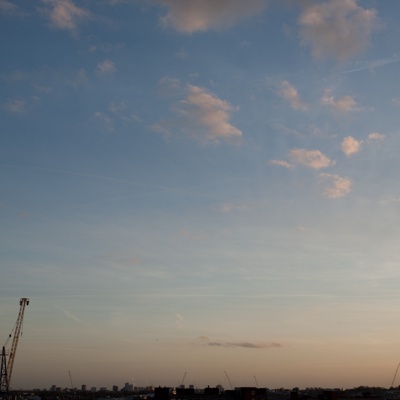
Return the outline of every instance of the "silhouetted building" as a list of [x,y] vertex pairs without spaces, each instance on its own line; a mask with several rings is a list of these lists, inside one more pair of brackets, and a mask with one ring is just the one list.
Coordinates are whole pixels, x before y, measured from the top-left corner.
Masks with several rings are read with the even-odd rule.
[[168,387],[156,387],[154,393],[154,399],[157,400],[169,400],[170,390],[170,388]]
[[220,389],[219,387],[211,388],[208,385],[208,387],[204,389],[204,396],[207,397],[218,397],[220,393]]

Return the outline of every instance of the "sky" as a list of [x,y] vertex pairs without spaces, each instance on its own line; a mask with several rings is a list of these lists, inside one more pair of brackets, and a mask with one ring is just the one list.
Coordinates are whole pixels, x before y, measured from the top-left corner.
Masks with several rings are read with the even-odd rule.
[[169,385],[192,384],[200,388],[219,384],[229,389],[228,375],[233,385],[278,388],[390,386],[400,358],[399,282],[400,194],[399,176],[400,54],[399,0],[47,0],[27,1],[0,0],[0,136],[0,264],[0,339],[5,342],[17,319],[20,297],[30,298],[16,355],[11,386],[17,388],[70,387],[70,371],[74,386]]

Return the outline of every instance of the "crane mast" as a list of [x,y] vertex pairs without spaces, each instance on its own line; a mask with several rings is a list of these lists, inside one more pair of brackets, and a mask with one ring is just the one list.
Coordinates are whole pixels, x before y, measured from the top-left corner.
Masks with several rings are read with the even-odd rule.
[[6,351],[4,345],[2,348],[1,362],[0,383],[0,395],[5,399],[7,398],[9,386],[7,369],[6,356]]
[[29,305],[29,298],[20,298],[20,307],[18,317],[16,322],[15,327],[11,348],[8,359],[7,374],[8,385],[10,385],[14,362],[19,338],[21,335],[21,331],[23,323],[23,319],[26,305]]

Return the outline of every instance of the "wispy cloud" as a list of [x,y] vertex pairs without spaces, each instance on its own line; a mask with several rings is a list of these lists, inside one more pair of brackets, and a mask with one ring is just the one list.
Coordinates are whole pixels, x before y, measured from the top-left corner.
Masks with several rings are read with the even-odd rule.
[[129,123],[136,123],[141,122],[141,118],[131,110],[129,106],[123,101],[119,101],[121,102],[112,102],[110,103],[108,108],[109,112],[116,116],[122,120]]
[[299,95],[297,89],[287,81],[283,81],[280,86],[279,95],[289,102],[292,108],[303,111],[307,110],[308,107],[306,103],[305,103],[301,100]]
[[273,348],[277,348],[284,347],[280,343],[272,342],[254,342],[242,341],[238,342],[216,341],[212,341],[206,336],[201,336],[198,338],[204,345],[216,347],[237,348],[258,349]]
[[196,232],[190,231],[186,229],[182,229],[179,233],[180,236],[187,239],[196,240],[200,240],[204,238],[204,233],[200,232]]
[[321,103],[324,105],[330,106],[337,111],[344,113],[346,113],[361,110],[357,106],[355,99],[351,96],[344,96],[336,100],[328,88],[324,93],[323,98],[322,96]]
[[108,59],[98,63],[96,69],[96,73],[99,75],[108,75],[112,74],[116,72],[116,68],[114,62]]
[[231,347],[238,347],[254,349],[276,348],[282,347],[283,346],[278,343],[261,343],[241,342],[209,342],[208,345],[210,346]]
[[228,213],[234,211],[240,210],[244,210],[248,208],[248,206],[239,204],[238,204],[225,203],[220,205],[219,210],[223,213]]
[[374,9],[366,9],[358,5],[356,0],[331,0],[308,5],[304,9],[299,17],[300,33],[303,44],[310,45],[312,50],[312,54],[315,59],[321,59],[332,58],[343,61],[363,51],[369,44],[372,33],[378,26],[378,18]]
[[15,113],[21,113],[25,111],[26,105],[26,101],[22,99],[10,99],[10,100],[3,104],[3,107],[10,112]]
[[379,142],[385,139],[385,135],[381,133],[375,132],[373,132],[368,135],[368,142],[370,143],[375,142]]
[[322,194],[326,197],[333,199],[343,197],[351,192],[352,183],[350,179],[334,174],[326,173],[321,173],[319,176],[319,180],[322,187]]
[[166,77],[161,78],[158,84],[158,89],[160,93],[167,95],[175,94],[180,93],[178,92],[182,90],[182,86],[181,83],[178,79],[171,77],[166,76]]
[[271,160],[270,159],[269,164],[274,165],[281,166],[289,169],[294,167],[294,165],[284,160]]
[[176,0],[156,0],[159,5],[167,7],[167,14],[161,19],[162,23],[184,33],[191,33],[199,31],[218,30],[228,28],[241,19],[254,15],[262,11],[267,6],[267,0],[249,0],[245,1],[241,0],[206,0],[198,1]]
[[112,120],[109,115],[103,112],[97,111],[94,115],[97,120],[101,122],[106,129],[112,132],[113,130],[114,132],[114,128]]
[[19,7],[13,3],[7,0],[0,0],[0,14],[11,16],[16,16],[20,17],[25,15]]
[[68,0],[43,0],[41,1],[49,6],[45,11],[49,16],[53,26],[59,29],[63,29],[68,30],[72,32],[77,30],[78,23],[88,18],[92,15],[88,11],[75,5],[72,1]]
[[341,147],[344,154],[349,157],[350,156],[359,152],[360,151],[362,142],[358,140],[351,136],[347,136],[342,140]]
[[316,170],[332,166],[336,163],[331,160],[319,150],[294,149],[291,149],[288,154],[290,161],[294,164],[306,166]]
[[82,320],[71,312],[71,311],[65,309],[61,309],[60,307],[60,309],[64,314],[66,317],[78,323],[86,326],[90,326],[87,322]]

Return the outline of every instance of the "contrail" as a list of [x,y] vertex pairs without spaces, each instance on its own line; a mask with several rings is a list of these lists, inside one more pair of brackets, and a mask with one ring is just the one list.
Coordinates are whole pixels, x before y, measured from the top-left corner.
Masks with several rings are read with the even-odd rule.
[[340,72],[343,73],[349,73],[378,68],[389,64],[396,63],[400,62],[400,59],[393,59],[387,58],[385,59],[377,60],[368,62],[361,66],[360,67],[347,70]]

